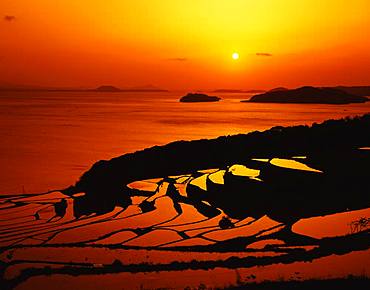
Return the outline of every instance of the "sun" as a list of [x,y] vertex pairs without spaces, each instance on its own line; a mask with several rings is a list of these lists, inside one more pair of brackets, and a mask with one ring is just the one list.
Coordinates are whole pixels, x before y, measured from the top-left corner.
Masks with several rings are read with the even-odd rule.
[[235,60],[238,60],[239,58],[239,53],[235,52],[232,54],[232,58]]

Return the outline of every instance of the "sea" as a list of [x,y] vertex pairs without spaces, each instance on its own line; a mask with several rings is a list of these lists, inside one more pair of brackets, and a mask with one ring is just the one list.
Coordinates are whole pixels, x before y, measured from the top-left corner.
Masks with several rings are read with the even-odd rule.
[[98,160],[105,160],[156,145],[162,145],[178,140],[193,140],[265,130],[275,126],[289,126],[319,122],[326,120],[358,115],[370,112],[370,102],[360,104],[338,105],[314,104],[285,104],[243,103],[239,101],[249,99],[251,94],[221,94],[222,100],[218,102],[206,103],[182,103],[178,100],[185,92],[116,92],[112,93],[96,92],[10,92],[1,91],[0,96],[0,163],[2,167],[0,177],[0,194],[35,193],[64,188],[72,184]]

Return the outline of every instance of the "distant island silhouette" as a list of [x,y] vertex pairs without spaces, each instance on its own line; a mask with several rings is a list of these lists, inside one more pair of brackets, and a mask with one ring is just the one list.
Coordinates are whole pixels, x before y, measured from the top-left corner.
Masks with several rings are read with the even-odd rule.
[[199,93],[188,93],[188,94],[180,98],[180,102],[216,102],[220,100],[221,100],[221,98],[216,96],[210,96],[205,94]]
[[275,88],[274,88],[268,91],[269,92],[282,91],[286,91],[290,89],[283,87],[277,87]]
[[264,90],[260,90],[256,89],[248,90],[230,89],[217,89],[211,92],[216,93],[257,93],[262,93],[267,92]]
[[115,86],[111,85],[102,85],[95,88],[71,88],[49,87],[26,85],[19,85],[5,84],[0,86],[0,91],[21,92],[80,92],[169,92],[168,90],[160,88],[150,85],[134,87],[119,88]]
[[357,96],[370,96],[370,86],[337,86],[333,88],[335,88]]
[[363,96],[360,96],[349,93],[342,89],[325,87],[326,88],[320,88],[308,86],[298,88],[294,89],[288,89],[280,88],[271,90],[271,91],[253,96],[250,100],[245,100],[241,102],[273,103],[290,103],[313,104],[340,104],[361,103],[369,101],[369,99]]
[[156,86],[146,86],[127,88],[121,88],[123,89],[110,85],[103,85],[88,91],[103,92],[168,92],[168,90],[163,89],[155,87]]
[[[23,84],[13,84],[4,82],[0,82],[0,91],[17,92],[169,92],[169,90],[150,85],[131,87],[126,87],[122,88],[107,84],[101,85],[95,88],[77,87],[64,87],[42,86]],[[340,85],[332,87],[317,87],[317,89],[322,90],[330,89],[339,90],[347,93],[352,96],[363,97],[370,96],[370,86],[343,86]],[[283,87],[277,87],[270,90],[265,90],[253,89],[249,90],[233,89],[216,89],[209,92],[216,93],[223,93],[236,94],[240,93],[253,94],[259,94],[263,95],[275,92],[291,91],[294,90]],[[302,88],[310,88],[308,85]],[[329,104],[332,102],[323,102]],[[284,101],[284,103],[288,103],[288,101]],[[244,101],[248,103],[248,100]]]
[[95,91],[102,92],[117,92],[122,91],[118,88],[110,85],[102,85],[104,86],[99,86],[99,87],[95,89]]

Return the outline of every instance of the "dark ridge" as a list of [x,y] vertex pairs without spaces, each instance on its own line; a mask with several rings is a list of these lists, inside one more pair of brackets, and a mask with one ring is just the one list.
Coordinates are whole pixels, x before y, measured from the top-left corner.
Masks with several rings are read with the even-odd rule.
[[277,87],[275,88],[274,88],[268,91],[269,92],[284,91],[290,90],[288,88],[282,87]]
[[266,91],[264,90],[247,90],[242,92],[246,93],[262,93]]
[[143,88],[131,88],[133,89],[127,88],[129,89],[122,89],[119,91],[124,92],[169,92],[169,90],[163,89],[147,88],[149,89]]
[[306,86],[295,89],[271,91],[261,94],[253,96],[250,100],[241,102],[249,102],[272,103],[290,103],[313,104],[340,104],[361,103],[369,101],[369,99],[365,97],[355,95],[339,89],[335,88],[319,88]]
[[211,92],[216,93],[241,93],[245,92],[243,90],[233,89],[217,89]]
[[209,96],[205,94],[199,93],[188,93],[188,94],[180,98],[180,102],[216,102],[222,99],[216,96]]
[[144,87],[130,88],[126,88],[122,89],[109,85],[104,85],[90,91],[101,92],[168,92],[168,90],[166,90],[150,86],[151,87]]
[[346,92],[353,95],[365,97],[366,96],[370,96],[370,86],[336,86],[338,87],[333,87],[335,88]]
[[128,184],[133,181],[166,176],[192,173],[200,169],[215,168],[224,168],[231,164],[248,164],[251,158],[267,158],[314,155],[322,156],[335,150],[341,152],[370,146],[370,114],[366,114],[360,117],[348,118],[337,120],[328,120],[320,124],[315,123],[311,126],[275,127],[263,132],[256,131],[250,133],[231,136],[224,136],[208,140],[204,139],[192,141],[178,141],[162,146],[156,146],[132,153],[127,154],[108,160],[102,160],[97,162],[81,176],[80,180],[66,192],[74,193],[83,192],[105,196],[121,194],[123,185]]
[[20,85],[19,86],[15,85],[11,85],[1,86],[0,84],[0,92],[170,92],[167,90],[154,87],[148,87],[126,88],[123,89],[108,85],[104,85],[94,89],[82,88],[63,88],[43,87]]
[[104,86],[100,86],[94,90],[92,91],[103,92],[117,92],[122,91],[118,88],[110,85],[102,85]]
[[256,89],[252,90],[246,90],[230,89],[217,89],[211,92],[216,93],[262,93],[266,91],[264,90],[260,90]]

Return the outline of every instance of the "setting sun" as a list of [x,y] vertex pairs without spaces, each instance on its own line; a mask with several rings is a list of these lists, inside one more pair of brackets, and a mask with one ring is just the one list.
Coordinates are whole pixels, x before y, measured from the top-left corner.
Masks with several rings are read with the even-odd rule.
[[235,60],[238,60],[239,58],[239,53],[235,52],[232,54],[232,58]]

